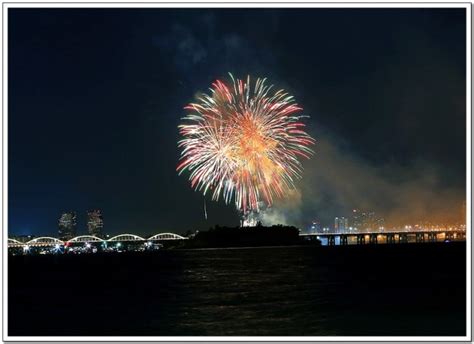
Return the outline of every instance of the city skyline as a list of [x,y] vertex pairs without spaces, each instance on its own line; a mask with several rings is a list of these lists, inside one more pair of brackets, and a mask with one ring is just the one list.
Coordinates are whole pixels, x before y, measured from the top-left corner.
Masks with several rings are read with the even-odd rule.
[[[322,223],[317,219],[313,219],[300,228],[301,233],[323,232],[345,232],[371,230],[394,230],[412,228],[426,229],[436,227],[440,228],[449,227],[455,228],[460,227],[465,228],[465,224],[462,220],[453,222],[443,223],[439,223],[432,222],[427,219],[396,226],[385,226],[385,221],[382,215],[369,210],[353,209],[350,215],[340,216],[334,216],[332,223]],[[112,228],[104,228],[103,214],[101,209],[87,210],[83,218],[84,221],[77,221],[78,217],[81,218],[81,214],[74,211],[65,211],[60,214],[57,227],[48,231],[40,231],[35,234],[19,233],[10,234],[12,238],[22,237],[31,239],[35,237],[50,236],[66,239],[69,239],[75,236],[88,235],[103,238],[125,233]],[[135,232],[141,235],[147,235],[159,231],[166,231],[166,229],[152,228],[136,228],[127,232]],[[197,228],[188,228],[180,234],[193,233],[200,230]],[[254,226],[258,224],[257,220],[250,226]],[[66,228],[66,235],[63,234],[65,226]]]
[[[148,10],[129,11],[116,9],[106,12],[91,9],[47,10],[10,9],[9,17],[9,55],[9,233],[35,235],[45,232],[55,233],[58,215],[65,209],[75,209],[79,226],[86,223],[84,215],[92,205],[107,214],[107,227],[114,233],[126,232],[130,228],[153,230],[160,228],[182,233],[190,229],[206,229],[217,224],[239,225],[239,215],[231,205],[215,202],[190,189],[186,179],[177,177],[176,168],[179,158],[177,125],[184,114],[183,107],[215,80],[231,72],[240,77],[267,77],[276,87],[288,89],[309,116],[307,130],[316,140],[314,158],[303,163],[304,172],[294,194],[275,203],[262,217],[268,223],[282,222],[304,228],[315,218],[329,224],[338,216],[349,216],[354,206],[381,213],[390,227],[432,218],[433,222],[453,222],[462,217],[462,205],[465,200],[465,18],[463,9],[366,9],[333,11],[329,9],[301,10]],[[317,44],[308,44],[308,30],[328,33],[315,37]],[[40,42],[54,42],[53,50]],[[84,19],[91,25],[84,29]]]

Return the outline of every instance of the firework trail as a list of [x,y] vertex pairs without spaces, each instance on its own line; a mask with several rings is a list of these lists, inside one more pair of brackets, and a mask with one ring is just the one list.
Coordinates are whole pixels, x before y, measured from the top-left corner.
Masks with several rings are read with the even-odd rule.
[[271,206],[274,199],[284,197],[287,192],[295,188],[294,182],[301,177],[302,169],[300,158],[309,158],[312,153],[310,146],[314,144],[314,140],[304,130],[304,125],[300,119],[306,116],[298,115],[302,109],[295,103],[294,99],[283,90],[273,92],[272,87],[265,84],[266,79],[259,79],[252,85],[249,77],[244,81],[235,78],[230,74],[231,83],[227,84],[218,80],[213,83],[209,94],[204,94],[197,98],[198,102],[190,104],[184,108],[189,111],[178,128],[182,138],[178,143],[182,151],[179,165],[176,167],[179,174],[186,170],[190,172],[191,186],[205,195],[211,191],[213,200],[217,200],[222,196],[226,203],[235,202],[237,209],[244,213],[258,212],[261,203]]

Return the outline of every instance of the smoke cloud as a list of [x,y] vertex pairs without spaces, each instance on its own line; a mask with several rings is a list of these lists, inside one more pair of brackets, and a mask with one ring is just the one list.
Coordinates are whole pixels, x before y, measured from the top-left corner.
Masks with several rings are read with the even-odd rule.
[[291,191],[289,195],[285,199],[277,201],[274,206],[269,207],[261,211],[259,215],[259,218],[263,225],[269,226],[277,224],[288,225],[295,225],[295,223],[301,222],[302,214],[302,195],[300,190],[296,189]]
[[304,228],[314,219],[322,220],[323,225],[331,225],[335,216],[349,216],[354,208],[374,211],[385,220],[387,225],[395,226],[422,221],[428,221],[438,223],[448,223],[461,222],[465,203],[465,189],[457,183],[441,179],[442,171],[450,166],[440,166],[418,159],[406,165],[391,163],[376,164],[355,155],[347,142],[330,134],[319,128],[315,153],[311,162],[303,162],[305,169],[302,180],[298,184],[298,189],[286,199],[279,201],[272,207],[262,212],[262,223],[269,225],[279,223],[297,225]]

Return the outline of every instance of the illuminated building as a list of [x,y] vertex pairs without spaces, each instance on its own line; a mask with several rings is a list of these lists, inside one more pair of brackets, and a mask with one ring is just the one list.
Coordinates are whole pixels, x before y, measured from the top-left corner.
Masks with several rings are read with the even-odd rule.
[[72,238],[76,236],[76,213],[74,212],[66,212],[62,214],[61,215],[58,222],[58,233],[59,239],[63,240],[67,240]]
[[321,230],[321,225],[319,221],[318,220],[314,220],[308,230],[308,233],[319,233]]
[[385,229],[385,222],[384,218],[378,217],[375,221],[376,229],[381,230]]
[[348,230],[348,219],[344,217],[335,217],[335,227],[334,227],[336,232],[342,232],[346,231],[347,228]]
[[355,209],[353,209],[352,216],[351,225],[355,230],[362,229],[362,214],[359,210]]
[[377,217],[375,212],[371,211],[364,212],[357,209],[353,209],[351,222],[351,226],[356,230],[378,230],[384,228],[385,224],[383,218]]
[[89,235],[100,237],[102,236],[103,224],[103,219],[101,210],[96,209],[98,210],[91,210],[87,212],[87,223],[88,231]]

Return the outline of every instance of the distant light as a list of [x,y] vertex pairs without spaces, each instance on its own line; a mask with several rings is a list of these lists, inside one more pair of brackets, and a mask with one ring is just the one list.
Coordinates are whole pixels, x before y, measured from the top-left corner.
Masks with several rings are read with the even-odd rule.
[[31,248],[30,247],[29,245],[25,245],[24,247],[23,245],[23,250],[26,251],[27,251]]
[[121,243],[119,241],[116,245],[116,247],[120,247],[121,245]]
[[90,243],[86,243],[86,247],[89,248],[91,247],[91,244]]
[[55,247],[56,250],[59,250],[60,249],[60,245],[58,244],[56,244]]

